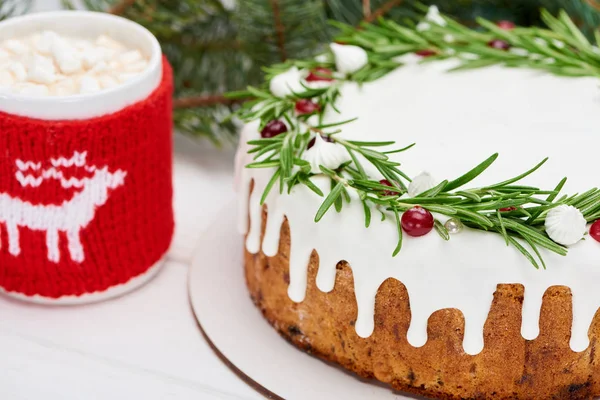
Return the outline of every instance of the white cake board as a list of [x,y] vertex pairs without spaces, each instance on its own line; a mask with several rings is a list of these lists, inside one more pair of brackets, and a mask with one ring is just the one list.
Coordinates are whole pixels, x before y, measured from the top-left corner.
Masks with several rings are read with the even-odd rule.
[[237,233],[235,203],[231,202],[220,214],[213,224],[203,235],[190,269],[189,282],[190,301],[200,327],[209,343],[225,363],[245,381],[268,398],[292,400],[303,400],[308,399],[381,400],[419,399],[419,397],[395,393],[389,388],[372,381],[361,380],[354,375],[302,352],[286,341],[271,327],[251,301],[245,282],[243,270],[243,237]]

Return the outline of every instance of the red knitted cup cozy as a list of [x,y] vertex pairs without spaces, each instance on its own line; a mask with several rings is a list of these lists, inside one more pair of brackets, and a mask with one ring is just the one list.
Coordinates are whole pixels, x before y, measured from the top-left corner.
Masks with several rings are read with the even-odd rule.
[[149,97],[116,113],[92,119],[73,121],[44,121],[0,113],[0,286],[10,292],[56,298],[67,295],[79,295],[104,291],[146,272],[164,256],[171,242],[174,226],[172,203],[172,70],[164,59],[162,83]]

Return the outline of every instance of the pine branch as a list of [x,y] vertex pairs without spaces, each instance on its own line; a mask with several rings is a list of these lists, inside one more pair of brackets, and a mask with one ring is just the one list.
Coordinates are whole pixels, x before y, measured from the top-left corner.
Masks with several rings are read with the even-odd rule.
[[371,16],[371,1],[369,0],[362,0],[363,4],[363,14],[365,19],[370,18]]
[[7,18],[27,12],[31,5],[32,0],[0,0],[0,21]]
[[364,18],[364,22],[365,22],[369,23],[374,21],[388,13],[393,8],[402,4],[403,0],[389,0],[384,4],[372,13]]
[[586,0],[586,3],[596,10],[600,11],[600,1],[598,0]]
[[111,7],[109,8],[108,12],[111,14],[116,15],[120,15],[124,14],[127,10],[129,8],[134,5],[134,3],[138,0],[122,0],[117,3]]
[[173,105],[175,109],[202,107],[210,106],[219,104],[224,105],[232,105],[244,101],[244,98],[235,99],[229,98],[221,94],[215,94],[211,95],[203,95],[186,97],[174,98]]
[[277,36],[277,42],[280,54],[281,60],[283,63],[287,58],[287,54],[285,46],[285,27],[281,20],[281,16],[279,6],[279,0],[270,0],[271,5],[273,12],[274,23]]

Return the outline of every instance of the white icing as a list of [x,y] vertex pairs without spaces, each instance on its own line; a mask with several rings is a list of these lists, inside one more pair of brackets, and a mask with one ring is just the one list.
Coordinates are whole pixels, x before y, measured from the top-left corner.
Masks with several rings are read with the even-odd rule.
[[568,246],[572,246],[581,240],[586,232],[586,221],[580,210],[572,206],[566,205],[561,205],[550,210],[547,215],[545,221],[545,225],[546,231],[549,237],[556,242]]
[[[377,290],[386,279],[392,277],[404,283],[408,291],[412,316],[407,337],[412,346],[422,346],[427,340],[427,320],[434,311],[457,307],[465,317],[464,350],[475,355],[483,349],[483,328],[498,283],[522,283],[525,289],[521,335],[528,340],[537,337],[542,296],[550,285],[567,285],[573,292],[573,317],[571,347],[574,351],[583,351],[589,344],[587,333],[592,319],[600,304],[600,291],[596,288],[600,278],[600,245],[592,240],[584,240],[571,247],[566,257],[542,250],[548,268],[537,270],[515,249],[507,246],[500,235],[466,229],[446,242],[434,233],[418,238],[405,237],[401,252],[393,259],[391,255],[397,240],[395,222],[390,218],[382,222],[373,217],[370,228],[365,228],[362,205],[356,198],[339,213],[331,209],[318,224],[312,221],[323,199],[302,185],[295,186],[290,195],[272,189],[266,200],[268,215],[266,234],[261,244],[261,208],[259,201],[273,171],[240,168],[251,160],[243,141],[238,156],[240,232],[247,233],[246,248],[253,253],[263,250],[268,257],[276,254],[281,222],[287,217],[291,235],[289,297],[298,303],[304,299],[307,283],[307,265],[314,248],[321,259],[316,284],[325,293],[334,288],[337,261],[346,260],[352,268],[358,309],[355,329],[361,337],[368,337],[374,329],[374,303]],[[469,185],[473,187],[495,183],[520,174],[547,156],[549,160],[542,168],[521,183],[552,189],[565,176],[570,177],[564,189],[567,194],[581,193],[598,185],[596,154],[600,139],[600,93],[597,80],[590,78],[562,78],[533,71],[494,67],[466,72],[445,73],[456,62],[441,61],[418,66],[413,62],[374,82],[362,85],[345,83],[338,106],[342,113],[327,119],[340,121],[360,117],[342,128],[341,137],[356,140],[396,140],[399,147],[417,141],[415,148],[392,156],[410,177],[425,169],[440,179],[455,179],[495,152],[501,153],[498,161]],[[312,179],[326,194],[331,185],[326,177],[317,176]],[[258,134],[246,128],[242,141]],[[250,181],[256,182],[248,202]]]
[[62,36],[52,31],[45,31],[22,37],[0,41],[0,90],[28,96],[64,96],[93,93],[104,89],[108,89],[134,78],[147,69],[149,62],[139,49],[129,50],[121,43],[103,35],[94,40],[85,38],[77,38]]
[[343,74],[351,74],[361,69],[368,63],[368,56],[366,51],[361,47],[350,45],[343,45],[331,42],[330,47],[334,55],[337,71]]
[[321,173],[319,166],[323,166],[333,170],[351,159],[345,148],[341,145],[325,141],[320,135],[316,135],[314,145],[303,154],[302,158],[310,163],[312,173]]
[[420,194],[434,187],[439,183],[434,179],[430,173],[426,172],[423,172],[418,175],[414,177],[408,187],[408,195],[411,197],[415,197]]

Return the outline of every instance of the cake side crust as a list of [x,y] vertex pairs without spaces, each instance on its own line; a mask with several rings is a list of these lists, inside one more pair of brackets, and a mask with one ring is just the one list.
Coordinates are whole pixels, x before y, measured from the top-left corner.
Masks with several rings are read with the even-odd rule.
[[[590,399],[600,395],[599,369],[596,357],[596,340],[600,331],[600,318],[595,317],[589,332],[591,343],[588,349],[580,353],[573,352],[569,345],[572,316],[571,290],[563,286],[550,287],[544,295],[540,319],[540,335],[534,340],[525,340],[521,335],[521,312],[524,290],[523,285],[511,284],[498,285],[484,330],[485,347],[481,353],[471,357],[463,351],[464,318],[458,309],[437,310],[429,319],[427,344],[417,349],[408,344],[406,336],[411,317],[408,294],[402,283],[390,277],[379,289],[375,304],[375,331],[369,338],[359,338],[354,328],[357,311],[351,267],[344,261],[338,262],[334,290],[328,293],[320,292],[315,283],[319,260],[318,254],[313,250],[308,270],[308,285],[305,301],[296,304],[288,298],[290,237],[289,225],[286,220],[282,225],[278,255],[273,257],[245,252],[245,275],[252,299],[280,334],[298,347],[366,378],[374,378],[396,389],[440,399]],[[262,220],[262,235],[268,215],[265,208]]]

